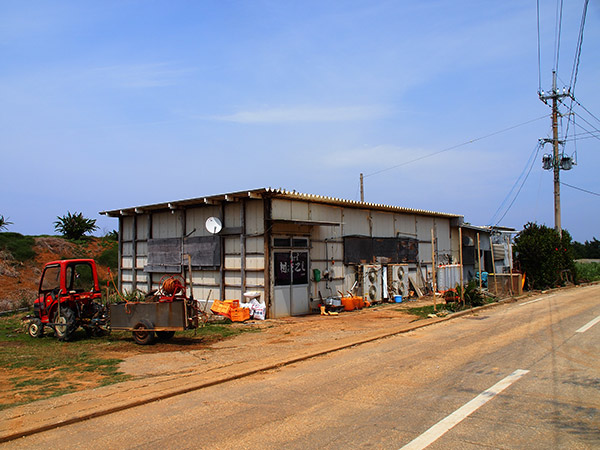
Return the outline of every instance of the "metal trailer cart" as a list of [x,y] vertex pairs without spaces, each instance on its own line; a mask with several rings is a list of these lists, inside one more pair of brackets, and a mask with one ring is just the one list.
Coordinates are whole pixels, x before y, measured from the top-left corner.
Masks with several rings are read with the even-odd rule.
[[133,302],[109,305],[111,330],[120,330],[131,331],[135,342],[142,345],[152,344],[156,339],[165,340],[172,338],[176,331],[182,331],[186,329],[192,329],[198,327],[198,318],[197,309],[193,301],[182,299],[169,302]]

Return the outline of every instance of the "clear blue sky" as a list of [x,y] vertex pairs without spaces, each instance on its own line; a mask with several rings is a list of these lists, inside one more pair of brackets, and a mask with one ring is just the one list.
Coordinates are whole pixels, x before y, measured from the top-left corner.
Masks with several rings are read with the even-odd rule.
[[[141,0],[67,1],[0,1],[0,142],[2,161],[0,213],[14,223],[9,230],[28,234],[53,234],[56,217],[71,210],[96,219],[103,232],[117,228],[117,220],[97,215],[99,211],[269,186],[350,199],[359,198],[359,173],[365,173],[365,201],[461,214],[473,225],[490,225],[497,211],[528,162],[539,138],[550,136],[550,109],[538,99],[536,4],[534,0],[483,1],[179,1]],[[529,220],[553,226],[552,173],[542,170],[540,152],[519,195],[499,225],[520,228]],[[600,4],[592,1],[589,6],[575,96],[591,113],[600,118]],[[562,174],[563,182],[600,194],[600,133],[582,134],[600,128],[600,122],[579,108],[574,129],[585,138],[577,142],[578,166]],[[579,242],[600,236],[600,197],[563,186],[563,225]],[[558,67],[559,86],[569,85],[583,1],[565,2]],[[555,59],[556,1],[540,0],[542,89],[549,90]],[[412,160],[544,116],[541,120],[408,164]],[[571,141],[564,150],[570,155],[575,149]]]

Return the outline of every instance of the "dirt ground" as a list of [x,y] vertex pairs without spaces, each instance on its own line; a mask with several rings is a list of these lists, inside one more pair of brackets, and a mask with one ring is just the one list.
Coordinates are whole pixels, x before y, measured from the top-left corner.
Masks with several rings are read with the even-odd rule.
[[312,315],[248,322],[234,326],[256,328],[261,332],[240,334],[224,340],[212,343],[196,343],[189,339],[174,337],[171,342],[159,344],[151,353],[144,350],[125,356],[119,368],[126,374],[137,377],[159,376],[169,374],[202,370],[210,370],[238,364],[255,359],[281,358],[297,352],[299,347],[309,353],[319,352],[321,348],[331,347],[332,343],[343,345],[344,342],[368,337],[373,334],[392,333],[400,326],[416,321],[417,317],[406,312],[408,308],[432,304],[434,299],[425,297],[421,300],[406,302],[401,304],[385,303],[361,310],[341,313],[337,316]]

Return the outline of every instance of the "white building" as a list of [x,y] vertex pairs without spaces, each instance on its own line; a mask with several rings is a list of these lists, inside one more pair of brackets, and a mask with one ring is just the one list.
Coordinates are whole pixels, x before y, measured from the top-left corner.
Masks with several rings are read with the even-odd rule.
[[[459,229],[463,224],[463,217],[459,215],[353,201],[267,188],[108,211],[100,213],[119,218],[119,280],[121,289],[130,292],[135,289],[149,291],[158,288],[161,278],[169,274],[182,274],[189,281],[188,268],[191,264],[194,296],[197,300],[240,299],[245,291],[259,291],[267,305],[269,318],[306,314],[317,307],[319,299],[346,293],[355,286],[355,292],[377,302],[394,294],[406,294],[409,282],[406,276],[410,275],[413,283],[423,289],[431,278],[432,256],[437,265],[459,263]],[[432,234],[435,238],[432,252]],[[489,244],[489,232],[485,238]]]

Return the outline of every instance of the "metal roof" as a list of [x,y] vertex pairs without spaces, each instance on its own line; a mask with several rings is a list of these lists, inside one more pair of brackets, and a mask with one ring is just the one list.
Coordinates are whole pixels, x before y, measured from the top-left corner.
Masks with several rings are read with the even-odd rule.
[[438,212],[374,203],[351,200],[297,192],[279,188],[275,189],[269,187],[236,192],[154,204],[124,208],[113,210],[101,211],[100,214],[115,217],[139,214],[153,211],[172,210],[193,206],[219,204],[225,202],[234,202],[244,198],[253,198],[257,199],[268,198],[279,198],[293,200],[302,200],[331,205],[403,213],[407,213],[446,218],[462,218],[462,215]]

